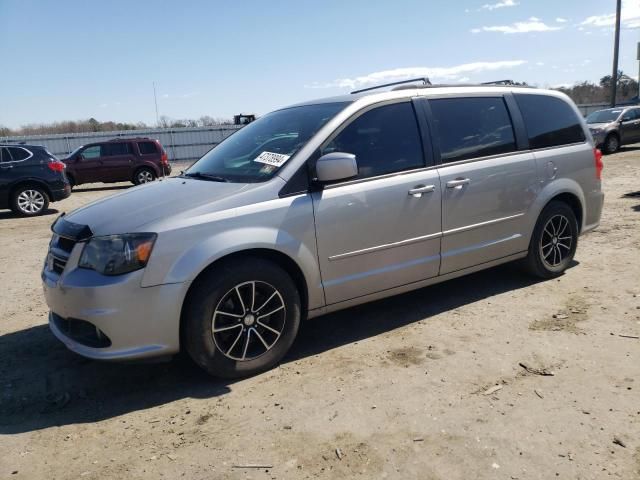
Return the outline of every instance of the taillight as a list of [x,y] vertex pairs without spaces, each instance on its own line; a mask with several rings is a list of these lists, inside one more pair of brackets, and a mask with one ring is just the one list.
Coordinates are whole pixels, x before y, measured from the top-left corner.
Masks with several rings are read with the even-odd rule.
[[168,157],[165,151],[164,153],[164,150],[161,156],[161,163],[165,165],[169,164],[168,163]]
[[596,172],[596,178],[601,181],[601,176],[604,165],[602,159],[602,153],[598,148],[594,148],[594,156]]
[[50,160],[47,164],[50,170],[54,171],[55,172],[62,172],[65,170],[66,166],[63,162],[55,160]]

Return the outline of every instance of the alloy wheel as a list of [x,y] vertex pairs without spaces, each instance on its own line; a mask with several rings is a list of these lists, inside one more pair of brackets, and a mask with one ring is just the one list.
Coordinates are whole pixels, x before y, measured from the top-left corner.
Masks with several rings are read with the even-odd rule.
[[150,171],[146,170],[142,170],[137,174],[137,178],[139,183],[147,183],[153,181],[153,175]]
[[548,267],[555,268],[559,266],[570,254],[573,243],[573,237],[570,225],[570,220],[563,215],[557,214],[550,218],[547,222],[543,230],[540,241],[540,252],[542,260]]
[[33,214],[37,213],[44,208],[45,200],[44,195],[40,191],[33,189],[28,189],[23,191],[18,195],[17,199],[17,203],[18,207],[23,213],[28,214]]
[[284,330],[286,315],[286,307],[281,293],[273,286],[268,283],[260,281],[249,281],[237,285],[228,291],[217,304],[212,317],[212,335],[217,348],[228,358],[238,361],[246,361],[255,359],[269,351],[277,342]]
[[619,143],[618,138],[614,135],[610,135],[607,140],[606,150],[610,153],[613,153],[617,151],[619,147]]

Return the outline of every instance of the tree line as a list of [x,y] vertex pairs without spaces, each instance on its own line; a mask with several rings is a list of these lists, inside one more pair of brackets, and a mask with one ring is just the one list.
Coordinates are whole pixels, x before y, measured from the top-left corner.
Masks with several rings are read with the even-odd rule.
[[[101,122],[93,118],[87,120],[67,121],[62,121],[45,124],[28,124],[16,129],[11,129],[0,125],[0,137],[7,136],[80,133],[157,128],[203,127],[230,124],[234,122],[230,119],[213,117],[205,115],[197,119],[175,119],[165,116],[159,117],[159,125],[151,126],[143,122],[127,123],[109,121]],[[577,83],[569,87],[559,87],[555,89],[568,95],[577,104],[604,103],[610,101],[612,76],[608,75],[601,78],[598,84],[586,81]],[[623,103],[638,97],[638,82],[619,70],[618,74],[616,102]],[[523,82],[515,84],[527,85]]]
[[[587,82],[579,82],[570,87],[559,87],[558,90],[566,94],[577,104],[603,103],[610,102],[611,96],[612,76],[608,75],[601,78],[598,84]],[[637,102],[638,90],[638,82],[632,78],[619,71],[618,74],[616,98],[616,103],[624,103],[635,98]]]
[[159,128],[203,127],[232,124],[233,120],[222,118],[216,118],[209,116],[202,116],[197,119],[173,119],[166,116],[161,116],[159,120],[159,124],[155,126],[149,125],[144,122],[131,123],[107,121],[101,122],[93,118],[82,120],[60,121],[47,124],[29,124],[13,129],[0,125],[0,137],[27,135],[62,134],[84,133]]

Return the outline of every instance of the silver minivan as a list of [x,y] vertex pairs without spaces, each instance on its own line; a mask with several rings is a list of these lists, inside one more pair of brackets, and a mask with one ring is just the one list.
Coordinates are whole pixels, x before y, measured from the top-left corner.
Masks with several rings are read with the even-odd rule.
[[565,95],[554,91],[502,86],[407,86],[392,91],[371,91],[303,103],[269,113],[224,140],[178,177],[136,187],[57,218],[42,274],[51,330],[68,348],[86,357],[106,360],[137,359],[174,354],[183,349],[210,374],[225,377],[247,376],[274,366],[290,348],[303,320],[517,260],[537,277],[552,278],[562,274],[574,257],[579,236],[597,227],[602,210],[601,157],[577,108]]

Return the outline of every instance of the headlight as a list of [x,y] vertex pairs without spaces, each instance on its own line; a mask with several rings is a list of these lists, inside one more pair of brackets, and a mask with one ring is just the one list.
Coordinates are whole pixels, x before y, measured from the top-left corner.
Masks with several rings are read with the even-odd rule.
[[591,130],[591,134],[594,135],[598,135],[602,133],[603,131],[603,129],[597,128],[593,128],[589,130]]
[[79,267],[94,270],[105,275],[113,276],[131,272],[145,267],[149,259],[157,235],[153,233],[132,233],[134,234],[111,235],[91,238],[84,248],[79,261]]

